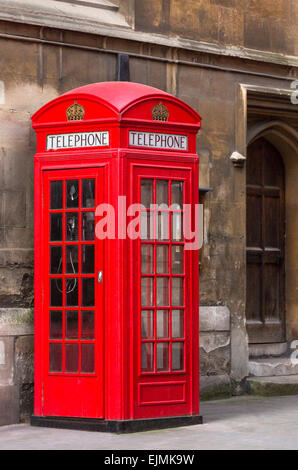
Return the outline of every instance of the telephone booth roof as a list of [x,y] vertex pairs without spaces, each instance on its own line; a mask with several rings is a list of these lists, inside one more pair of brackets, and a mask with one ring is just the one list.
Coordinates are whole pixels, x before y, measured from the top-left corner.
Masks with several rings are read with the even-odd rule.
[[[48,127],[68,125],[73,125],[84,122],[89,123],[104,122],[135,122],[140,121],[153,123],[152,112],[153,106],[161,104],[167,108],[168,114],[167,122],[163,122],[159,120],[155,123],[159,126],[187,126],[190,130],[197,131],[200,127],[201,118],[198,113],[187,104],[181,100],[163,91],[156,88],[138,83],[126,82],[101,82],[86,85],[72,90],[49,102],[38,110],[32,117],[32,122],[35,129],[42,127]],[[66,109],[75,102],[83,106],[85,114],[82,121],[67,121]]]

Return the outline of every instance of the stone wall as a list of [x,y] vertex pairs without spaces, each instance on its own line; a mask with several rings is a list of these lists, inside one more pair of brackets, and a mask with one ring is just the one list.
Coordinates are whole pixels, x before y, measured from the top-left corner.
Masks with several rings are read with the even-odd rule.
[[33,309],[11,308],[0,308],[0,425],[9,424],[19,422],[27,421],[33,410],[34,366],[34,347],[33,324]]

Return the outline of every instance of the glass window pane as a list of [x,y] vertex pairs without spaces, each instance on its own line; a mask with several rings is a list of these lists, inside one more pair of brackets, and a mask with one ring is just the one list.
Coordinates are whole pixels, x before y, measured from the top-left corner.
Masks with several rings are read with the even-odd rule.
[[168,195],[168,181],[166,180],[157,180],[156,183],[156,204],[161,205],[159,204],[164,204],[168,206],[169,202]]
[[169,311],[167,310],[157,310],[156,313],[156,334],[158,339],[164,338],[168,338],[169,336]]
[[93,344],[81,344],[81,372],[84,373],[93,373],[95,370],[95,345]]
[[63,181],[51,181],[50,186],[50,209],[62,209],[63,207]]
[[53,307],[62,307],[63,303],[63,299],[62,280],[60,279],[51,279],[50,282],[50,305]]
[[158,277],[156,280],[156,302],[157,306],[168,306],[169,304],[169,279],[165,277]]
[[95,258],[94,245],[82,245],[82,273],[90,274],[94,273],[94,266]]
[[82,306],[89,307],[91,307],[95,305],[95,299],[94,282],[94,278],[89,278],[87,279],[82,279]]
[[50,214],[50,241],[62,241],[63,237],[63,231],[62,233],[63,227],[63,215],[59,213],[52,213],[54,214]]
[[95,318],[94,311],[81,311],[81,339],[94,339],[95,335]]
[[65,228],[66,234],[66,240],[69,241],[77,241],[78,239],[78,213],[67,213],[66,216],[66,224]]
[[87,208],[94,208],[95,206],[95,180],[93,179],[83,179],[82,182],[82,207]]
[[184,368],[184,343],[182,342],[172,342],[172,370],[175,371],[183,370]]
[[184,250],[182,245],[172,245],[172,273],[175,274],[182,274],[184,273],[184,269],[183,254]]
[[50,311],[50,322],[49,335],[50,339],[62,339],[63,335],[62,329],[63,321],[62,311]]
[[82,240],[86,241],[90,241],[94,240],[95,228],[95,215],[93,211],[89,212],[83,212],[82,215]]
[[141,204],[147,208],[150,208],[150,204],[153,204],[153,180],[151,179],[142,179],[141,182]]
[[156,234],[155,236],[156,240],[160,240],[165,241],[169,240],[169,212],[165,211],[161,212],[158,212],[157,215]]
[[50,273],[53,274],[61,274],[62,272],[62,265],[63,261],[62,256],[62,246],[51,246],[50,249]]
[[150,222],[148,225],[148,213],[146,212],[141,212],[140,217],[140,222],[141,226],[140,228],[141,236],[141,240],[148,240],[150,237]]
[[78,339],[78,311],[66,311],[66,331],[65,335],[67,339]]
[[141,302],[142,306],[149,306],[153,305],[153,279],[144,277],[141,280]]
[[184,311],[182,310],[172,310],[172,323],[171,321],[172,327],[172,338],[183,338],[184,336]]
[[79,344],[75,343],[73,344],[66,344],[65,347],[65,372],[78,372],[79,368]]
[[183,214],[179,212],[176,212],[172,213],[172,240],[175,241],[182,241],[183,237]]
[[153,240],[154,236],[154,214],[155,213],[147,211],[149,212],[141,212],[141,239],[144,240]]
[[145,274],[149,274],[153,273],[153,245],[142,245],[141,248],[141,272]]
[[173,276],[172,281],[172,305],[177,306],[183,306],[184,301],[183,298],[183,278],[174,278]]
[[156,347],[157,361],[157,371],[168,371],[169,369],[169,343],[157,343]]
[[141,367],[143,372],[149,372],[153,371],[154,366],[153,353],[153,343],[142,343],[141,350]]
[[158,274],[162,274],[167,273],[169,272],[168,259],[169,249],[168,245],[157,245],[156,248],[156,270]]
[[70,245],[71,246],[66,246],[66,273],[70,274],[74,274],[78,273],[78,248],[79,247]]
[[79,206],[79,181],[77,180],[68,180],[66,183],[66,207],[69,208],[78,208]]
[[66,278],[65,281],[66,304],[66,306],[78,306],[78,278]]
[[153,322],[153,310],[142,310],[141,315],[141,334],[142,338],[147,339],[152,339],[154,335]]
[[49,371],[52,372],[62,372],[62,344],[60,343],[50,343],[49,348]]
[[183,182],[181,181],[172,181],[171,186],[171,206],[175,205],[176,206],[171,208],[175,209],[179,209],[182,210],[183,208]]

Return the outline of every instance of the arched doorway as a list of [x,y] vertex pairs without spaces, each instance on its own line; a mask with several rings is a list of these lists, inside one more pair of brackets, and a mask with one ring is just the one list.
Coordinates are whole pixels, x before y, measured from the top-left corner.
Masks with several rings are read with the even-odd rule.
[[246,178],[246,251],[247,255],[246,284],[246,310],[247,330],[250,343],[265,343],[282,342],[286,340],[285,323],[285,174],[283,161],[281,156],[275,147],[265,139],[261,137],[248,146],[247,153]]

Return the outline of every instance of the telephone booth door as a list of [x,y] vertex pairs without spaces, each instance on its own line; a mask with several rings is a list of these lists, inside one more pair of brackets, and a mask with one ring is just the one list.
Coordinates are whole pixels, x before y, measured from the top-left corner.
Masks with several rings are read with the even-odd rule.
[[42,256],[43,261],[42,292],[43,303],[42,320],[42,355],[45,359],[43,373],[43,416],[52,416],[91,417],[96,418],[103,417],[104,392],[103,375],[103,280],[104,263],[103,254],[103,240],[99,240],[95,235],[96,214],[95,209],[103,200],[103,169],[96,169],[43,171],[42,220],[43,251]]
[[137,418],[148,418],[152,416],[175,416],[192,414],[198,403],[193,403],[193,387],[192,366],[192,361],[197,359],[192,356],[192,341],[193,317],[191,271],[191,252],[185,249],[185,240],[183,227],[185,207],[190,207],[191,199],[190,169],[144,168],[135,171],[136,200],[141,204],[141,236],[135,246],[135,257],[139,268],[135,276],[135,291],[140,293],[135,300],[135,325],[139,325],[135,348],[139,353],[135,381],[136,387],[135,414]]

